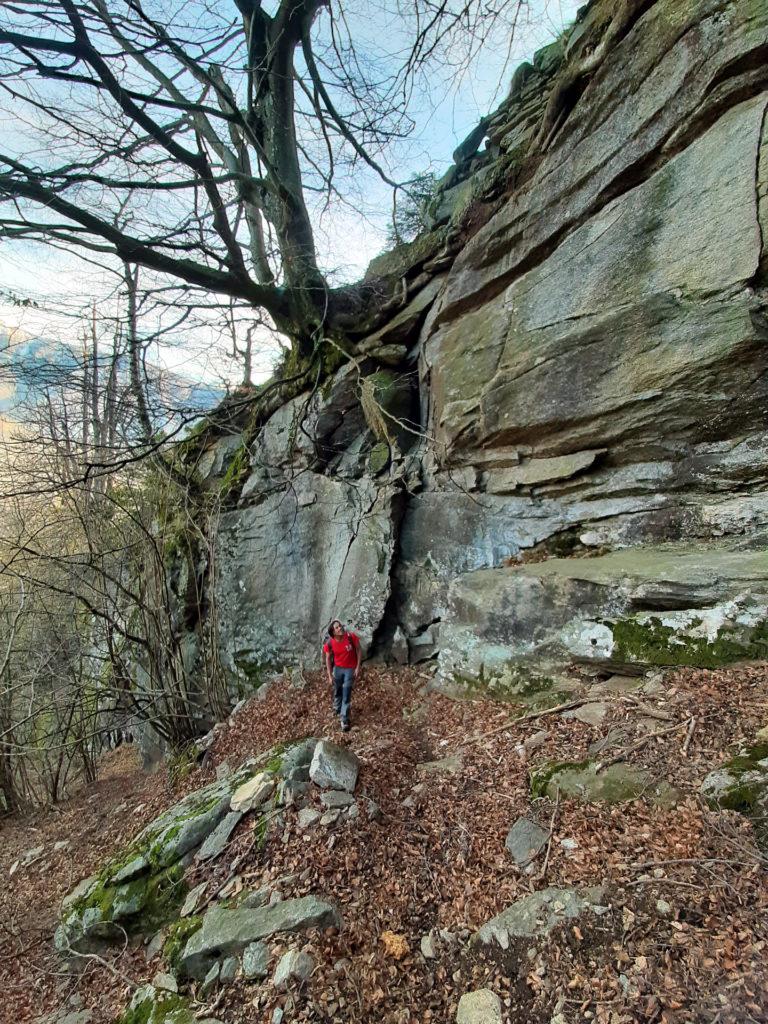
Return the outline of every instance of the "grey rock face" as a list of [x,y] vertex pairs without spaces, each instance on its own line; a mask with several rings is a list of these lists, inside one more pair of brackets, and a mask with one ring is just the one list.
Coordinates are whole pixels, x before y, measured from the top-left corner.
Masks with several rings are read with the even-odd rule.
[[181,971],[195,978],[204,977],[214,960],[223,955],[237,953],[252,943],[279,933],[291,932],[320,927],[341,926],[341,918],[335,906],[313,896],[306,896],[299,899],[289,899],[273,905],[252,909],[214,907],[206,912],[202,926],[189,940],[180,958]]
[[497,944],[506,950],[512,938],[535,938],[547,935],[556,928],[593,910],[597,906],[600,910],[604,894],[602,887],[592,887],[583,889],[550,887],[523,898],[492,919],[478,930],[472,941],[485,945]]
[[[596,45],[596,24],[582,20],[563,47],[549,48],[517,72],[510,98],[481,125],[491,146],[450,170],[431,215],[455,227],[483,189],[499,175],[487,223],[475,224],[460,252],[444,249],[440,231],[373,262],[370,276],[393,279],[424,262],[424,273],[401,280],[404,302],[358,343],[358,363],[345,365],[313,393],[298,395],[273,414],[249,449],[251,473],[237,508],[222,515],[216,551],[221,663],[238,684],[255,689],[290,655],[318,666],[322,629],[337,614],[386,656],[413,664],[438,657],[441,680],[502,676],[511,663],[591,661],[620,671],[642,665],[650,646],[627,650],[628,629],[673,630],[673,644],[653,655],[653,664],[708,664],[719,641],[732,639],[727,658],[747,657],[768,616],[768,569],[754,561],[749,573],[735,563],[763,553],[768,535],[768,434],[764,426],[768,384],[764,371],[766,300],[759,278],[768,221],[763,169],[768,148],[763,116],[768,75],[762,56],[768,16],[764,3],[731,3],[725,17],[721,0],[655,0],[611,49],[584,94],[514,188],[495,159],[523,159],[545,111],[550,77],[561,60],[574,60]],[[359,377],[375,379],[391,401],[397,445],[377,452],[361,406]],[[204,456],[203,471],[220,473],[226,438]],[[427,441],[415,445],[399,425],[405,410]],[[534,548],[537,561],[521,563]]]
[[356,785],[360,762],[354,753],[325,739],[319,742],[315,749],[310,768],[310,779],[321,788],[353,792]]
[[550,834],[548,830],[542,828],[534,822],[526,818],[519,818],[511,828],[505,841],[505,846],[519,867],[525,867],[534,859],[547,843]]

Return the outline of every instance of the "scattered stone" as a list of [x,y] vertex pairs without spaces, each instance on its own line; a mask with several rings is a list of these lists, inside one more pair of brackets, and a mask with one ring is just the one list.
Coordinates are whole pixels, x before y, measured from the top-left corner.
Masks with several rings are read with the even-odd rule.
[[432,931],[422,937],[420,944],[421,954],[427,959],[433,959],[437,957],[438,953],[437,943],[434,932]]
[[616,674],[611,676],[606,680],[592,687],[592,692],[605,692],[619,694],[627,694],[637,690],[644,685],[644,679],[640,676],[634,676],[620,675]]
[[247,946],[243,953],[242,962],[242,968],[245,978],[252,980],[261,980],[268,975],[268,966],[270,955],[269,950],[265,943],[261,942],[254,942]]
[[270,895],[267,906],[272,906],[279,903],[283,900],[283,895],[277,890],[275,890],[270,893]]
[[206,973],[201,986],[201,990],[202,994],[206,995],[218,984],[221,966],[217,960]]
[[462,764],[461,752],[457,752],[444,758],[418,764],[417,769],[420,773],[428,775],[446,773],[455,774],[461,770]]
[[275,780],[273,775],[268,772],[260,772],[252,778],[238,787],[231,798],[230,805],[231,810],[245,813],[262,805],[272,794],[275,788]]
[[320,799],[324,806],[331,809],[348,807],[355,803],[354,797],[350,793],[342,791],[331,790],[322,793]]
[[341,812],[339,809],[330,809],[323,814],[320,819],[320,825],[326,827],[336,824],[340,816]]
[[259,686],[255,692],[255,697],[257,701],[262,702],[266,700],[268,694],[271,687],[271,682],[265,682]]
[[232,956],[225,959],[222,964],[219,975],[219,984],[224,985],[230,984],[236,979],[240,966],[237,957]]
[[206,911],[201,928],[191,936],[180,957],[180,966],[183,972],[195,978],[204,977],[213,960],[228,954],[235,954],[253,942],[265,939],[276,934],[314,928],[341,927],[341,920],[337,907],[314,896],[286,900],[274,905],[254,909],[214,907]]
[[545,936],[566,921],[576,919],[592,909],[599,908],[604,895],[604,887],[590,887],[585,889],[549,887],[522,898],[488,922],[476,932],[473,941],[485,945],[498,944],[503,949],[508,949],[511,938],[528,938]]
[[284,1012],[282,1008],[278,1007],[273,1010],[272,1017],[272,1024],[282,1024],[284,1016]]
[[44,845],[27,850],[19,859],[19,865],[22,867],[29,867],[43,856],[44,850]]
[[291,806],[300,807],[304,805],[307,791],[309,787],[307,782],[286,779],[279,784],[277,794],[277,803],[281,806]]
[[156,989],[169,991],[174,993],[178,992],[178,985],[174,976],[164,972],[159,972],[152,978],[152,986]]
[[501,1001],[495,993],[488,989],[482,989],[474,992],[467,993],[462,996],[459,1003],[456,1020],[457,1024],[503,1024],[502,1009]]
[[226,900],[238,896],[243,889],[242,875],[236,874],[230,878],[229,877],[217,892],[215,897],[219,900]]
[[200,901],[206,890],[208,883],[204,880],[188,892],[180,911],[180,917],[186,917],[192,915],[195,911]]
[[360,812],[357,803],[354,803],[346,809],[346,817],[350,820],[356,820],[359,816]]
[[357,781],[360,763],[356,755],[352,751],[324,739],[317,742],[310,766],[310,779],[321,788],[353,792]]
[[199,862],[215,859],[223,853],[235,828],[243,816],[243,811],[235,810],[226,815],[219,824],[203,843],[196,855],[195,859]]
[[316,809],[307,807],[300,810],[298,814],[298,827],[301,829],[306,829],[315,825],[321,818],[321,814]]
[[276,969],[273,980],[274,985],[278,990],[286,988],[293,979],[303,983],[309,978],[314,968],[314,962],[311,956],[305,952],[294,949],[286,952],[280,960]]
[[382,813],[378,804],[374,801],[372,799],[366,798],[364,804],[366,815],[369,821],[380,821],[382,818]]
[[268,887],[264,887],[247,894],[242,900],[239,905],[240,908],[253,909],[261,907],[268,903],[271,891]]
[[666,900],[660,899],[656,903],[656,908],[658,913],[662,916],[667,917],[671,915],[672,911],[672,906]]
[[529,819],[521,817],[514,824],[507,835],[505,846],[518,866],[524,868],[533,860],[546,845],[551,833]]
[[216,779],[220,781],[230,777],[232,773],[231,766],[226,762],[222,762],[221,764],[217,765],[215,771]]
[[562,713],[563,719],[575,719],[596,728],[601,725],[607,713],[608,709],[607,704],[600,702],[593,702],[582,706]]
[[158,930],[147,945],[146,952],[146,961],[150,961],[160,954],[166,939],[166,928]]
[[569,855],[574,851],[578,849],[578,842],[574,839],[570,837],[566,837],[560,840],[559,845],[565,850],[567,855]]
[[64,850],[69,848],[71,844],[71,840],[61,840],[54,843],[53,850],[57,852]]

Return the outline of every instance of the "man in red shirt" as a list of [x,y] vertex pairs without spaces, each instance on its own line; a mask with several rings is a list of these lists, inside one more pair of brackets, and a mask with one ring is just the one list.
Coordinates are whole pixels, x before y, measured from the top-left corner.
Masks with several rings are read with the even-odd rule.
[[330,625],[328,638],[323,647],[325,656],[328,679],[333,688],[333,707],[335,713],[340,714],[342,731],[347,732],[350,727],[350,709],[352,686],[359,673],[361,659],[360,638],[355,634],[346,630],[340,620],[333,620]]

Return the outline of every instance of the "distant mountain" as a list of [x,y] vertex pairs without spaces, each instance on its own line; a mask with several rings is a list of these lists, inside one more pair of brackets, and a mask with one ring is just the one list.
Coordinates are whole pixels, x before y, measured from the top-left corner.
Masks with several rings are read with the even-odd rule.
[[[49,388],[79,389],[83,374],[82,358],[74,348],[60,341],[32,335],[0,323],[0,416],[9,419],[23,419],[25,407],[36,404]],[[225,395],[225,390],[164,369],[158,366],[147,365],[147,388],[149,404],[159,422],[171,420],[176,416],[205,412],[218,404]],[[120,374],[126,384],[128,380],[127,358],[121,361]],[[106,362],[101,371],[105,380],[108,370]]]

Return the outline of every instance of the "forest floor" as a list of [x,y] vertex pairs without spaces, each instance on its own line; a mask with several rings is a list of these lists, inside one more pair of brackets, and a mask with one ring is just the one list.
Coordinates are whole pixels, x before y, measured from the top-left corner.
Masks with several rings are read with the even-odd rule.
[[[241,821],[224,856],[192,874],[191,881],[228,879],[233,859],[241,855],[236,884],[255,888],[288,874],[285,896],[320,893],[340,905],[344,927],[308,936],[304,947],[315,958],[315,973],[301,989],[279,994],[268,984],[239,980],[198,1003],[198,1016],[229,1022],[269,1022],[280,1006],[285,1024],[301,1021],[441,1024],[455,1021],[459,997],[472,988],[492,988],[501,998],[508,1024],[574,1024],[578,1021],[737,1024],[768,1021],[768,860],[756,847],[751,823],[738,813],[707,808],[698,794],[702,779],[768,724],[768,665],[745,665],[717,671],[679,670],[651,680],[603,680],[575,675],[572,699],[603,705],[598,725],[571,716],[572,709],[534,711],[484,699],[453,700],[429,690],[426,672],[369,668],[355,689],[352,732],[342,735],[331,712],[327,684],[320,673],[308,673],[306,689],[274,684],[264,702],[251,701],[220,731],[204,768],[198,767],[173,788],[166,772],[141,773],[130,746],[103,757],[98,781],[62,805],[30,817],[0,821],[0,1020],[26,1024],[54,1011],[92,1010],[91,1024],[111,1022],[128,1002],[133,985],[149,980],[163,965],[138,943],[82,961],[80,972],[67,973],[53,951],[52,936],[61,899],[164,808],[212,779],[224,761],[232,768],[278,741],[325,735],[353,749],[362,762],[357,792],[377,801],[383,817],[300,831],[293,815],[259,850],[250,815]],[[544,762],[582,762],[598,743],[602,757],[644,767],[682,792],[676,807],[658,807],[644,797],[616,804],[532,796],[528,772]],[[606,886],[608,913],[569,923],[549,940],[484,954],[466,941],[487,920],[532,891],[562,885]],[[508,831],[521,815],[551,831],[549,842],[527,871],[518,869],[504,845]],[[457,937],[423,955],[421,938],[442,927]],[[39,846],[43,851],[32,863],[12,865]]]

